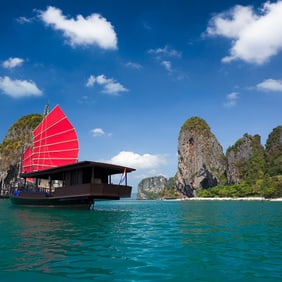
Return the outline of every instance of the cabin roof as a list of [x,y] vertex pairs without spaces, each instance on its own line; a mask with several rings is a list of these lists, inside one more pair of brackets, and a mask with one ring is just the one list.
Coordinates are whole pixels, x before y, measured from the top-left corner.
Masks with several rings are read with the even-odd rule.
[[62,166],[56,167],[49,169],[31,172],[25,173],[21,173],[20,177],[27,178],[39,178],[46,179],[50,176],[54,176],[59,175],[66,172],[81,170],[92,168],[101,170],[106,175],[111,175],[123,173],[125,169],[127,171],[125,172],[130,172],[135,171],[135,169],[123,166],[106,163],[99,162],[85,161],[81,161],[83,162],[78,162],[73,164]]

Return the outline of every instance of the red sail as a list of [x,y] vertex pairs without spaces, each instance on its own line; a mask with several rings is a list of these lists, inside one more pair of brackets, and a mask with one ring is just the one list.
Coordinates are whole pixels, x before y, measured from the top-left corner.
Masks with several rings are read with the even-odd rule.
[[29,148],[24,152],[23,157],[22,172],[37,171],[54,167],[75,163],[78,159],[78,139],[74,128],[59,106],[57,105],[42,121],[33,132],[33,143],[32,148]]
[[31,172],[32,170],[32,150],[31,146],[28,146],[24,153],[23,152],[22,161],[22,166],[21,171],[24,172]]

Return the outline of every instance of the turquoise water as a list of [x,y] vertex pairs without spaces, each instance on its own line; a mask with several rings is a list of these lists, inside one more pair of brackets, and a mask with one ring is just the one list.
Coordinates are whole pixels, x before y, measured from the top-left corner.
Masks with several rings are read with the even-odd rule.
[[12,206],[8,200],[0,200],[0,281],[82,281],[281,281],[282,273],[282,202],[210,201],[139,201],[134,200],[102,202],[96,203],[96,211],[77,210],[20,208]]

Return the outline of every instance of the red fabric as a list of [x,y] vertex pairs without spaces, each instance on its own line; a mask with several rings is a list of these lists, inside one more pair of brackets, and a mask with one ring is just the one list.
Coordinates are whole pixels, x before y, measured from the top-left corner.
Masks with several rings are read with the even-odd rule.
[[22,159],[22,163],[21,172],[31,172],[32,170],[32,150],[31,145],[30,147],[29,145],[23,154]]
[[36,171],[74,163],[78,161],[78,139],[74,128],[58,105],[57,105],[42,121],[33,132],[33,147],[26,150],[23,155],[23,166],[22,172]]

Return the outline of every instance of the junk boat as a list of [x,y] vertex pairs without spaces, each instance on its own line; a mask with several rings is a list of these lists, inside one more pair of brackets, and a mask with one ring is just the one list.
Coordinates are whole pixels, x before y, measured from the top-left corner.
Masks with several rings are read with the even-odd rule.
[[[33,140],[32,145],[28,146],[23,154],[20,177],[21,180],[18,185],[10,194],[10,199],[13,204],[31,206],[82,207],[87,207],[93,209],[95,200],[118,200],[122,198],[131,196],[132,187],[127,185],[127,173],[134,171],[136,169],[112,164],[99,162],[87,161],[78,162],[78,139],[74,128],[59,106],[58,105],[49,113],[47,113],[42,121],[33,132]],[[112,184],[112,176],[120,174],[121,178],[118,184]]]

